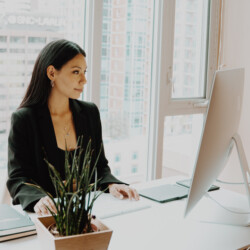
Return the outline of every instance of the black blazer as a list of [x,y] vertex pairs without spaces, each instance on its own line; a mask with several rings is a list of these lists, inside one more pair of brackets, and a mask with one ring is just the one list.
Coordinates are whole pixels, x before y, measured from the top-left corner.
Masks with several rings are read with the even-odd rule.
[[[35,204],[39,199],[45,196],[44,194],[35,188],[23,184],[23,182],[30,182],[33,180],[55,196],[54,188],[50,179],[49,174],[48,167],[44,160],[44,150],[46,153],[46,157],[51,164],[56,164],[58,151],[57,144],[52,121],[48,107],[45,105],[38,107],[28,107],[22,108],[13,113],[11,119],[11,126],[8,141],[8,175],[7,186],[13,200],[13,204],[21,204],[24,210],[32,211]],[[72,112],[77,137],[86,133],[86,126],[88,135],[92,140],[92,147],[94,149],[94,160],[96,157],[102,143],[102,131],[99,111],[95,104],[76,100],[70,99],[70,108]],[[103,149],[97,165],[98,178],[102,178],[100,182],[100,188],[104,188],[110,183],[123,183],[112,175]]]

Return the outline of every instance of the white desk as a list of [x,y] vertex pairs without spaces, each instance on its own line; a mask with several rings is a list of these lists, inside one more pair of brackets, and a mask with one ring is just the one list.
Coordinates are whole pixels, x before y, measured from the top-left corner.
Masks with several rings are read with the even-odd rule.
[[[207,250],[234,250],[244,246],[250,243],[250,227],[242,227],[200,222],[191,218],[183,219],[183,215],[185,207],[186,199],[160,204],[147,200],[152,206],[146,209],[131,213],[104,219],[103,222],[113,230],[113,233],[109,247],[109,250],[164,250],[168,249],[175,250],[181,250],[186,249],[194,250],[198,249]],[[29,237],[14,240],[7,242],[0,243],[0,249],[17,250],[24,249],[26,250],[41,249],[37,236],[29,236]],[[212,195],[223,197],[232,195],[231,201],[236,199],[238,204],[243,200],[243,196],[235,193],[224,190],[210,192],[215,194]],[[166,183],[166,180],[158,180],[151,183],[142,184],[135,186],[138,188],[145,186],[153,186],[162,183]],[[167,183],[172,183],[174,179],[168,179]]]

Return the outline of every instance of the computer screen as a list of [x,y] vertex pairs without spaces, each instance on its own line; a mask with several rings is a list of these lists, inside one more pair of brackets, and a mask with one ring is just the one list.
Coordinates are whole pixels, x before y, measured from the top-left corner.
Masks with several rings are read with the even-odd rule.
[[192,210],[214,182],[224,167],[231,152],[232,138],[238,130],[241,114],[241,109],[243,96],[244,78],[244,69],[240,68],[238,69],[234,69],[217,71],[215,74],[212,91],[206,118],[200,143],[192,179],[192,184],[190,188],[185,213],[185,217]]

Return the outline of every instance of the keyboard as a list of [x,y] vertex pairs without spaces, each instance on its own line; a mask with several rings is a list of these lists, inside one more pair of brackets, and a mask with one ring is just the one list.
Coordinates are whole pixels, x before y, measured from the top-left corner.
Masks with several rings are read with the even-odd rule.
[[111,195],[112,194],[102,193],[97,199],[94,204],[94,206],[92,210],[92,214],[97,216],[98,218],[102,219],[109,218],[115,216],[133,212],[148,208],[152,207],[151,206],[146,200],[141,200],[137,201],[128,199],[120,200]]
[[[184,179],[186,180],[177,181],[176,183],[185,187],[190,188],[191,184],[191,179]],[[214,185],[212,185],[209,189],[208,191],[212,191],[217,190],[221,187]]]

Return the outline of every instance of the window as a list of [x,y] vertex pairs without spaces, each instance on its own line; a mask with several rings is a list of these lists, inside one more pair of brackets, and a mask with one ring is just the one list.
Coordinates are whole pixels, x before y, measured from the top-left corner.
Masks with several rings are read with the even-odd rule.
[[[142,149],[137,152],[137,157],[147,155],[147,140],[149,113],[149,109],[148,104],[150,100],[149,92],[143,94],[143,89],[149,89],[151,83],[150,78],[140,77],[151,73],[151,59],[153,43],[153,17],[154,1],[149,0],[141,2],[137,1],[131,1],[131,3],[124,1],[119,2],[114,0],[110,0],[109,5],[103,3],[103,13],[107,13],[114,10],[114,14],[108,20],[104,14],[102,22],[108,23],[108,26],[114,27],[110,32],[110,42],[104,39],[106,34],[104,28],[102,31],[102,48],[107,47],[113,51],[109,57],[110,63],[110,67],[105,67],[102,63],[101,72],[102,77],[105,73],[110,80],[108,83],[110,92],[103,93],[102,87],[100,87],[100,97],[106,95],[109,104],[107,109],[101,106],[102,113],[103,121],[103,135],[106,140],[105,148],[109,155],[115,155],[111,158],[117,158],[115,149],[119,149],[122,154],[129,154],[128,150],[136,146]],[[124,178],[128,167],[132,168],[131,155],[129,158],[124,155],[120,160],[120,168]],[[142,175],[137,177],[139,182],[146,178],[146,170],[145,165],[146,157],[142,157],[145,161],[138,162],[138,166],[134,167],[134,173],[141,169]],[[141,12],[138,16],[138,8]]]
[[131,172],[132,174],[136,174],[138,172],[138,168],[137,165],[132,165]]
[[[173,85],[172,94],[172,98],[204,97],[204,92],[205,82],[204,76],[206,73],[205,65],[207,60],[207,40],[208,14],[209,2],[207,1],[176,0],[177,2],[175,12],[182,15],[175,15],[175,39],[178,39],[178,43],[174,43],[174,51],[179,51],[174,56],[174,65],[177,63],[182,65],[172,73],[175,80]],[[184,92],[184,79],[187,74],[191,74],[193,78],[192,88],[193,90],[188,94]],[[187,50],[189,51],[188,56],[184,54]],[[192,11],[190,14],[190,7],[192,7]],[[186,16],[189,18],[182,18]],[[189,62],[192,61],[192,64]],[[196,21],[189,21],[194,20]]]
[[142,51],[143,50],[139,49],[137,51],[137,57],[142,57]]
[[[65,38],[75,41],[85,49],[87,56],[88,71],[87,76],[89,83],[84,93],[84,100],[96,102],[100,109],[103,131],[103,137],[106,155],[113,173],[124,181],[130,183],[164,176],[174,171],[189,174],[193,164],[193,160],[203,123],[203,116],[207,109],[206,104],[210,91],[214,72],[217,68],[218,35],[220,11],[220,1],[178,0],[159,1],[153,0],[139,1],[135,0],[123,1],[108,0],[102,1],[97,0],[89,1],[76,0],[60,1],[50,1],[50,8],[42,1],[30,0],[31,4],[17,5],[10,3],[4,11],[12,15],[11,20],[15,20],[15,16],[20,13],[27,13],[28,17],[37,16],[41,22],[48,16],[54,18],[49,22],[45,23],[28,22],[23,14],[22,22],[13,24],[7,23],[0,36],[0,52],[1,56],[0,83],[0,168],[6,172],[7,158],[7,140],[11,114],[19,105],[30,78],[34,62],[42,47],[47,43],[59,38]],[[58,8],[57,16],[53,11]],[[102,15],[98,12],[102,7]],[[8,6],[15,6],[8,10]],[[12,65],[14,70],[9,70]]]
[[138,157],[138,156],[137,152],[133,152],[132,156],[132,160],[136,160]]
[[10,53],[25,53],[25,49],[10,49],[10,51],[9,49]]
[[107,35],[103,35],[102,38],[103,43],[106,43],[107,41]]
[[102,48],[102,56],[107,56],[107,49],[106,48]]
[[[26,4],[27,0],[17,5],[15,0],[9,0],[4,9],[2,15],[7,17],[4,27],[1,31],[0,42],[1,65],[0,84],[0,177],[0,190],[4,190],[5,180],[7,165],[7,141],[9,130],[11,113],[17,108],[20,103],[30,79],[34,64],[40,50],[47,43],[53,40],[63,38],[73,40],[83,46],[84,28],[84,19],[81,14],[84,13],[85,1],[80,0],[75,1],[73,5],[71,0],[67,1],[49,1],[49,7],[41,1],[29,0],[30,4]],[[69,28],[74,23],[75,27],[73,31]],[[27,21],[35,16],[36,18],[31,22]],[[71,9],[74,13],[69,13],[67,9]],[[55,16],[54,9],[59,10]],[[14,21],[19,17],[18,22]]]
[[195,163],[195,159],[197,152],[203,125],[203,114],[196,114],[194,115],[187,115],[173,116],[169,116],[165,118],[164,126],[163,165],[163,175],[167,176],[170,174],[177,173],[186,175],[191,176],[193,168]]
[[[109,89],[117,89],[115,95],[113,90],[107,93],[105,107],[100,106],[102,111],[103,133],[106,142],[105,147],[108,154],[112,156],[114,149],[119,148],[123,154],[131,150],[131,145],[138,145],[138,173],[142,173],[139,179],[130,181],[140,181],[144,178],[150,178],[161,177],[169,163],[165,164],[164,153],[169,150],[167,141],[169,136],[165,130],[170,126],[165,124],[164,129],[156,121],[174,124],[172,138],[178,146],[178,137],[192,134],[192,139],[186,140],[195,145],[192,140],[197,140],[203,124],[203,115],[206,111],[206,100],[209,96],[213,74],[217,67],[217,56],[218,36],[220,5],[219,1],[178,0],[174,1],[155,1],[151,0],[139,1],[118,1],[110,0],[107,4],[103,2],[103,13],[112,13],[108,17],[104,14],[101,23],[107,23],[113,29],[109,32],[111,40],[101,44],[102,49],[110,47],[111,53],[108,64],[103,58],[101,64],[100,75],[106,74],[110,80],[107,84]],[[133,162],[127,162],[128,157],[124,156],[120,162],[124,180],[129,181],[125,176],[127,165],[133,166]],[[153,33],[153,29],[160,30],[161,34]],[[106,30],[102,29],[102,36],[106,36]],[[105,94],[99,93],[99,99],[103,98]],[[96,81],[96,86],[104,83]],[[190,154],[195,154],[195,146]],[[174,50],[171,44],[171,39],[174,43]],[[176,121],[179,116],[179,126]],[[169,13],[175,13],[174,17]],[[100,85],[100,91],[104,91]],[[115,27],[119,27],[119,32]],[[181,156],[181,151],[177,154]]]
[[108,16],[108,10],[106,9],[103,10],[103,15],[104,17]]
[[119,177],[121,174],[121,169],[117,167],[115,167],[113,171],[114,176]]
[[[211,1],[183,0],[176,0],[175,17],[174,51],[173,56],[173,71],[166,73],[172,75],[166,90],[169,94],[169,98],[166,111],[161,113],[164,118],[164,128],[160,137],[163,148],[160,162],[162,159],[162,169],[158,168],[156,176],[167,176],[175,174],[185,174],[190,176],[194,166],[204,120],[204,115],[207,109],[206,99],[208,99],[211,87],[213,75],[217,67],[217,60],[212,57],[217,57],[217,52],[212,52],[213,48],[217,49],[218,36],[217,35],[219,25],[219,21],[216,13],[219,13],[219,5]],[[210,20],[216,21],[212,25]]]
[[116,162],[120,162],[121,161],[121,157],[120,153],[117,153],[115,156],[114,162],[115,161]]
[[7,41],[7,36],[0,36],[0,43],[6,43]]
[[15,43],[24,44],[25,42],[25,37],[15,36],[11,36],[10,39],[10,43]]
[[28,42],[31,43],[46,43],[46,37],[28,37]]

